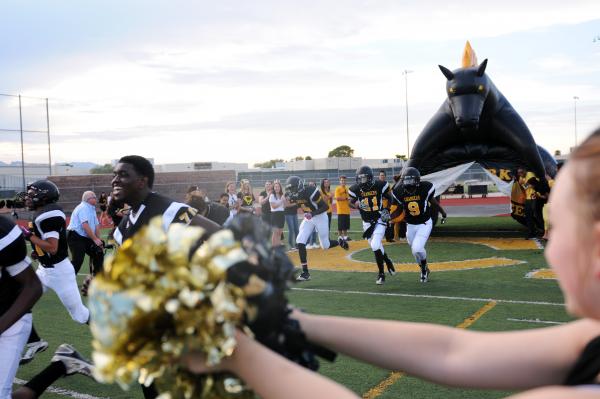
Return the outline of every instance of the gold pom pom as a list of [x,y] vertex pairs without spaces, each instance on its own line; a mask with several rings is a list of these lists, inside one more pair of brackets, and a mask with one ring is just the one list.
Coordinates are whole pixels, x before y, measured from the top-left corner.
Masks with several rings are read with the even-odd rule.
[[[200,376],[191,374],[177,364],[180,356],[189,351],[203,351],[208,366],[217,365],[223,358],[232,354],[236,344],[234,332],[241,323],[246,305],[244,290],[226,282],[227,269],[238,262],[247,261],[247,256],[230,231],[224,230],[214,234],[191,254],[192,250],[204,232],[201,228],[174,224],[165,233],[160,217],[156,217],[133,237],[125,242],[116,253],[105,262],[104,272],[96,276],[89,288],[92,335],[97,379],[104,382],[116,382],[125,389],[137,382],[148,386],[155,382],[163,398],[229,397],[252,396],[237,379],[222,374]],[[262,287],[260,281],[254,281],[250,292],[255,293]]]

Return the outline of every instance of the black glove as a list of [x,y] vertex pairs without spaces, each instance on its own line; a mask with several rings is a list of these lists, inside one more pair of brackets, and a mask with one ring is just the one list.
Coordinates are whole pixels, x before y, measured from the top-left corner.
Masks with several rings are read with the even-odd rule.
[[241,215],[233,219],[229,227],[233,231],[235,238],[241,242],[244,249],[249,256],[248,260],[234,265],[227,270],[228,281],[244,289],[247,294],[248,308],[245,315],[245,323],[255,335],[255,339],[276,352],[297,363],[312,370],[317,370],[319,365],[315,354],[332,361],[335,357],[335,353],[308,342],[297,321],[289,317],[291,312],[285,292],[293,281],[294,267],[282,248],[272,248],[270,238],[271,230],[257,218]]

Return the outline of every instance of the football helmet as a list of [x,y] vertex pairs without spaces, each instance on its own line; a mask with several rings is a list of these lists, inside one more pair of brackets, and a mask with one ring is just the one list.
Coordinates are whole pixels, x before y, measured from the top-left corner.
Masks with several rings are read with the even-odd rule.
[[401,174],[401,178],[402,184],[405,190],[410,193],[414,193],[418,187],[420,183],[420,177],[421,177],[420,173],[417,168],[411,167],[406,167]]
[[27,185],[27,197],[30,201],[28,204],[29,209],[33,210],[47,204],[56,202],[59,200],[60,194],[58,187],[52,182],[48,180],[38,180],[38,181],[31,183]]
[[363,190],[372,188],[373,183],[373,178],[374,180],[373,172],[372,168],[368,166],[364,165],[357,169],[356,174],[356,182],[359,186]]
[[290,193],[292,194],[296,194],[304,189],[304,180],[298,176],[291,176],[287,178],[285,186],[285,191]]

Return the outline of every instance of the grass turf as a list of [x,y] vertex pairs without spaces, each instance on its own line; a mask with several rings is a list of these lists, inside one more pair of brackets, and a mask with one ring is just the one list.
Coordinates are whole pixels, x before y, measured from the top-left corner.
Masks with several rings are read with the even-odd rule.
[[[556,281],[524,278],[527,271],[546,266],[541,250],[494,250],[486,246],[464,243],[448,243],[435,241],[428,244],[428,256],[432,261],[459,260],[495,256],[499,256],[524,261],[516,266],[470,270],[437,272],[432,274],[430,283],[420,284],[417,273],[401,273],[389,278],[383,286],[375,286],[375,264],[373,273],[311,271],[312,281],[296,285],[289,295],[291,303],[310,312],[323,314],[436,323],[455,327],[486,304],[489,298],[501,301],[491,310],[468,328],[485,331],[536,328],[544,325],[524,321],[536,319],[557,322],[565,322],[571,319],[561,306],[528,302],[562,303],[563,299]],[[28,380],[47,365],[55,348],[61,343],[68,342],[74,345],[86,356],[90,356],[91,350],[89,329],[72,321],[54,293],[48,291],[34,308],[34,321],[40,335],[50,343],[49,350],[38,355],[35,360],[19,369],[18,378]],[[507,392],[468,390],[444,387],[404,375],[381,394],[380,398],[402,397],[407,398],[495,398],[505,396]],[[340,382],[361,395],[388,376],[389,372],[340,356],[333,365],[323,361],[320,372]],[[55,386],[103,398],[143,398],[140,388],[134,385],[128,393],[116,386],[100,385],[80,375],[58,380]],[[460,234],[459,221],[464,231],[503,229],[515,235],[520,233],[520,226],[508,218],[491,217],[487,218],[452,218],[443,228],[452,226],[454,234]],[[406,244],[398,243],[385,247],[395,262],[410,262],[412,258]],[[373,262],[372,252],[365,250],[354,255],[358,259]],[[61,394],[47,393],[44,398],[66,398]],[[360,230],[358,220],[352,220],[352,229]],[[440,227],[434,234],[444,236]],[[372,295],[377,294],[398,294],[407,296]],[[88,270],[84,263],[82,274]],[[410,345],[406,341],[396,345]],[[84,276],[78,276],[80,284]],[[519,303],[502,301],[523,301]]]

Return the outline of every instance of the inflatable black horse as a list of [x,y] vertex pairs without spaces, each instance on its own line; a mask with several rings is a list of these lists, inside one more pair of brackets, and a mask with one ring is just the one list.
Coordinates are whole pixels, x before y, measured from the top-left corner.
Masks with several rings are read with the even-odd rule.
[[414,144],[408,165],[418,168],[423,175],[475,160],[486,168],[494,168],[496,164],[507,165],[509,171],[514,172],[518,166],[532,171],[545,182],[545,173],[554,176],[556,172],[556,163],[549,153],[536,145],[531,133],[523,120],[486,74],[487,58],[479,65],[468,41],[464,51],[462,68],[452,71],[440,65],[439,67],[447,80],[446,87],[448,97],[437,112],[429,121]]

